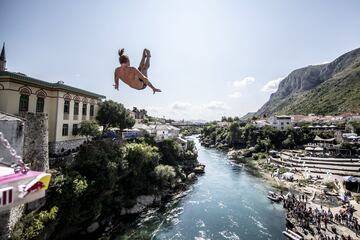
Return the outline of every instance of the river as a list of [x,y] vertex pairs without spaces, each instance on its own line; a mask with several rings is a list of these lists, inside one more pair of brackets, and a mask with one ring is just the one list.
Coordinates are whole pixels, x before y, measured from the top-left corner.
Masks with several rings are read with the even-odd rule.
[[149,210],[125,235],[121,236],[117,239],[134,239],[175,240],[182,239],[186,240],[221,239],[237,240],[242,239],[284,239],[282,232],[285,228],[284,211],[281,204],[271,203],[266,196],[271,189],[262,179],[255,176],[242,167],[232,163],[227,157],[225,153],[218,150],[205,148],[199,144],[198,140],[194,138],[199,152],[198,157],[199,162],[206,165],[206,173],[198,178],[196,182],[192,185],[184,197],[170,203],[163,210],[153,209]]

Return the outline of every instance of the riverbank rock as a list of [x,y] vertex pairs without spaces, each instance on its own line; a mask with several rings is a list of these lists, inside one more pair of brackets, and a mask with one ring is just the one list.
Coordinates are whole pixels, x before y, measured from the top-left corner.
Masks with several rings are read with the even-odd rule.
[[199,174],[205,173],[205,165],[200,164],[193,169],[194,173]]
[[190,181],[192,181],[196,179],[196,174],[193,172],[191,173],[187,176],[187,180]]
[[137,214],[141,212],[145,209],[145,206],[138,203],[137,203],[131,208],[123,208],[121,211],[120,215],[135,214]]
[[155,196],[153,195],[142,195],[138,197],[137,197],[136,201],[140,204],[145,205],[149,205],[153,203],[155,199]]
[[93,223],[87,227],[86,231],[89,233],[95,232],[100,226],[100,225],[97,221]]
[[228,157],[229,158],[233,160],[235,160],[239,159],[243,157],[243,151],[241,150],[232,150],[230,151],[229,151],[227,155]]
[[155,203],[159,203],[161,200],[161,196],[159,195],[141,195],[136,198],[136,203],[133,207],[129,208],[122,208],[121,211],[120,215],[135,214],[141,213],[147,207]]

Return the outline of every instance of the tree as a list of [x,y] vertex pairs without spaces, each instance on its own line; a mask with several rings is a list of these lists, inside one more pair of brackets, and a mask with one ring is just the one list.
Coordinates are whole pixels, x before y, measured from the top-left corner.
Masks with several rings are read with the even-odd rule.
[[167,139],[163,141],[158,143],[158,145],[159,149],[162,154],[160,163],[167,165],[177,165],[183,158],[182,154],[183,152],[181,147],[178,143],[173,140],[169,139]]
[[228,140],[230,145],[233,146],[235,146],[239,144],[242,132],[241,132],[239,123],[237,122],[233,122],[230,124],[229,131]]
[[348,123],[354,128],[354,132],[358,134],[359,136],[360,134],[360,121],[353,120]]
[[117,127],[121,129],[130,128],[135,124],[135,119],[131,116],[130,111],[125,108],[122,104],[110,100],[103,102],[99,104],[99,110],[96,118],[99,123],[103,126],[103,132],[107,131],[109,127]]
[[160,164],[161,165],[156,166],[154,170],[155,174],[161,185],[167,185],[172,183],[176,176],[176,172],[174,167],[172,166]]
[[82,136],[86,136],[86,139],[89,140],[89,137],[95,137],[99,135],[100,134],[99,127],[99,126],[96,121],[89,120],[85,120],[81,122],[80,127],[78,131],[78,134]]

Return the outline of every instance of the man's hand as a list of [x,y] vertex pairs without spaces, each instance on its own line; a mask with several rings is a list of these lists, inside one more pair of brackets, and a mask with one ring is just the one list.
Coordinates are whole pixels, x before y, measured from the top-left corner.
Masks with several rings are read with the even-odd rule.
[[157,92],[163,92],[159,89],[155,88],[153,88],[153,94],[155,94]]

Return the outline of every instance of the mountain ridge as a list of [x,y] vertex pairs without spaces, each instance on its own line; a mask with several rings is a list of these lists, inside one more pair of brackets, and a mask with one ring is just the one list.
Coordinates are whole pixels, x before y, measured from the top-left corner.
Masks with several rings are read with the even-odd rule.
[[320,114],[337,114],[343,112],[360,112],[360,47],[340,56],[333,61],[329,63],[317,65],[312,65],[294,70],[280,82],[277,92],[272,93],[268,101],[256,112],[256,116],[279,114],[307,114],[311,113]]

